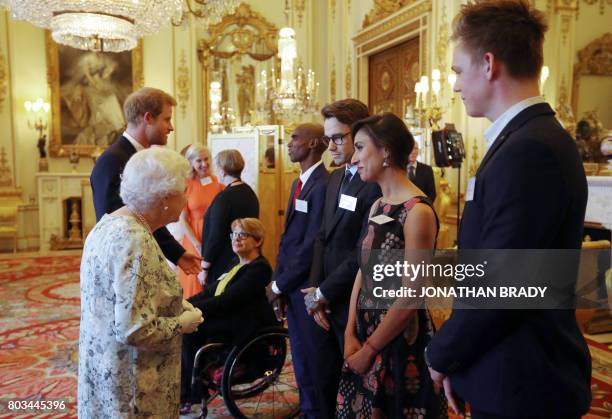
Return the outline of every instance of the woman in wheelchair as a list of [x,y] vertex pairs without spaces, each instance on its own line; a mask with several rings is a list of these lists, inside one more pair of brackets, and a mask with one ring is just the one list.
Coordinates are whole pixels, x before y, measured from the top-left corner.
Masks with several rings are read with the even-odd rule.
[[272,269],[265,257],[260,254],[264,239],[264,229],[261,222],[254,218],[235,219],[231,226],[232,248],[239,261],[212,286],[190,298],[189,302],[201,310],[204,321],[193,334],[183,336],[181,379],[181,414],[187,414],[191,409],[191,404],[201,402],[201,394],[192,394],[191,381],[195,355],[199,348],[209,342],[225,342],[237,345],[264,327],[278,324],[273,311],[266,298],[265,289],[271,279]]

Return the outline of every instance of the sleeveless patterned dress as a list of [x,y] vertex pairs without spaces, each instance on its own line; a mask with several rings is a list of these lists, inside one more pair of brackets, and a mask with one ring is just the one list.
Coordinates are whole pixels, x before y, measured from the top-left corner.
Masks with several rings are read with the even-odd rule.
[[[380,409],[387,418],[447,418],[447,404],[442,391],[436,396],[423,354],[424,350],[434,333],[434,326],[429,312],[425,309],[418,309],[405,330],[386,346],[376,356],[369,370],[360,376],[347,369],[343,369],[337,399],[336,417],[341,418],[372,418],[373,409]],[[370,277],[372,270],[367,268],[374,264],[387,263],[405,247],[403,228],[408,213],[418,202],[432,206],[428,198],[418,196],[396,206],[380,202],[372,217],[382,214],[394,220],[380,225],[370,220],[368,227],[368,232],[362,242],[360,256],[360,266],[366,267],[362,272],[362,286],[358,299],[357,324],[357,337],[363,343],[376,329],[387,313],[387,309],[371,308],[377,304],[367,300],[372,293],[371,287],[380,285]]]

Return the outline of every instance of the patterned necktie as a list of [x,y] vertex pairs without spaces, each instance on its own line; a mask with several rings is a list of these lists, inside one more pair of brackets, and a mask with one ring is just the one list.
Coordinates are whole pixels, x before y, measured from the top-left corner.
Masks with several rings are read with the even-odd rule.
[[351,171],[347,168],[345,171],[344,177],[341,184],[339,196],[338,194],[338,199],[339,201],[341,196],[347,189],[349,184],[352,179],[352,175]]
[[302,189],[302,183],[301,179],[298,178],[298,180],[296,188],[293,195],[293,204],[295,207],[295,203]]
[[409,180],[414,181],[415,175],[415,167],[412,165],[410,165],[408,169]]

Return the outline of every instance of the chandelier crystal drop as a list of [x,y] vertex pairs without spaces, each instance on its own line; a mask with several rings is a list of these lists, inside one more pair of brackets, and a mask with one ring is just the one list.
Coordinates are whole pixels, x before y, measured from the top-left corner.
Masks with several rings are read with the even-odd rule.
[[182,0],[17,0],[0,0],[7,4],[14,20],[25,20],[37,26],[51,30],[53,39],[58,43],[85,50],[119,52],[136,48],[139,37],[155,34],[174,18],[182,14]]

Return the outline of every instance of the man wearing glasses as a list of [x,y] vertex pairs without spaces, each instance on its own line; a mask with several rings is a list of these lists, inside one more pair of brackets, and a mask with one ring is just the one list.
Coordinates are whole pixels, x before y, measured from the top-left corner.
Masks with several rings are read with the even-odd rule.
[[367,218],[371,205],[382,194],[377,184],[365,184],[357,173],[357,167],[350,164],[354,149],[351,133],[351,125],[359,120],[370,116],[366,104],[354,99],[345,99],[326,105],[321,112],[324,119],[325,140],[334,163],[339,168],[332,173],[326,190],[324,210],[322,224],[315,241],[313,262],[310,272],[310,288],[303,290],[307,310],[319,326],[313,333],[313,343],[316,347],[318,386],[322,406],[321,417],[334,417],[339,378],[343,362],[344,334],[347,321],[350,297],[358,267],[357,256],[357,245],[362,228],[367,224]]

